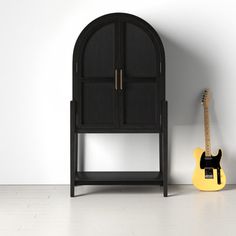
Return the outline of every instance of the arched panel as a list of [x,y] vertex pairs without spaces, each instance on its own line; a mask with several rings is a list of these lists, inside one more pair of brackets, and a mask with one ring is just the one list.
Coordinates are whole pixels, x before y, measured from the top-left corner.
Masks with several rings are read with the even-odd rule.
[[84,48],[83,56],[82,73],[83,71],[82,77],[112,77],[114,72],[114,60],[115,50],[114,52],[115,44],[115,23],[110,23],[96,30],[88,39]]
[[122,58],[121,67],[123,71],[122,75],[123,87],[121,96],[119,97],[120,111],[120,126],[125,128],[144,127],[149,128],[154,127],[158,130],[160,122],[160,103],[162,95],[162,89],[159,87],[163,85],[161,81],[161,61],[162,57],[160,49],[162,45],[154,29],[144,21],[142,19],[135,17],[125,17],[121,21],[121,30],[122,34],[121,39],[121,51],[122,49],[121,58]]
[[159,65],[158,61],[160,60],[159,54],[157,54],[153,42],[148,34],[141,28],[131,23],[126,23],[124,28],[125,42],[125,63],[126,68],[125,69],[127,77],[155,77],[157,73],[157,66]]

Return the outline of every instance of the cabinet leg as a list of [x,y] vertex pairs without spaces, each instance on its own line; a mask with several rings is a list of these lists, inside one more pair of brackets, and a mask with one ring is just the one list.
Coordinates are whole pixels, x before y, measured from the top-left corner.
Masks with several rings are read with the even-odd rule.
[[163,154],[163,191],[164,197],[167,197],[168,195],[168,156],[167,151],[168,153],[167,138],[167,133],[165,130],[163,137],[163,151],[164,149]]
[[73,138],[71,141],[71,162],[70,166],[71,164],[70,176],[71,174],[70,179],[70,196],[73,197],[75,196],[74,192],[75,184],[75,167],[74,162],[75,164],[74,159],[74,147],[75,145],[73,144],[74,142]]
[[162,125],[163,123],[162,132],[162,144],[163,166],[163,191],[164,197],[167,197],[168,195],[168,120],[167,105],[167,101],[166,101],[164,102],[163,103],[163,116]]
[[[160,173],[163,173],[163,143],[162,132],[160,132],[159,135],[159,167]],[[163,186],[163,182],[162,183],[161,181],[160,186]]]
[[70,195],[71,197],[75,197],[75,190],[74,186],[71,185],[70,188]]
[[159,169],[162,174],[163,172],[163,137],[161,131],[159,134]]
[[77,138],[77,134],[75,131],[75,115],[76,103],[73,101],[71,101],[70,105],[70,109],[71,113],[70,114],[71,118],[70,129],[70,196],[73,197],[75,196],[75,178],[77,167],[77,145],[78,147]]
[[167,185],[165,186],[164,184],[163,191],[163,195],[164,197],[168,197],[168,189]]

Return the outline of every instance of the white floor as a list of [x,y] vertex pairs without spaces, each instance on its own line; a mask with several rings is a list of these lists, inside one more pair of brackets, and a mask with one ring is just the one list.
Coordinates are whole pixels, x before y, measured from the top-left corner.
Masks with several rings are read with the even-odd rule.
[[169,198],[163,198],[160,186],[87,186],[77,187],[77,191],[82,195],[73,199],[69,197],[69,186],[0,186],[0,236],[42,236],[93,236],[97,235],[106,236],[159,236],[174,235],[207,236],[211,235],[232,236],[236,235],[236,185],[228,185],[225,190],[218,192],[200,192],[196,190],[190,185],[173,185],[169,187]]

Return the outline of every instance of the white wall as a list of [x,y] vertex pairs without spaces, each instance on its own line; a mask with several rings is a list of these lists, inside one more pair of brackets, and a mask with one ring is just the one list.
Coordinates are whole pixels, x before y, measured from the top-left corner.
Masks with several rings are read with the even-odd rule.
[[[37,0],[0,0],[0,82],[0,184],[51,183],[69,183],[69,102],[71,98],[71,67],[73,46],[81,30],[92,20],[101,15],[112,12],[126,12],[138,15],[153,25],[161,36],[165,47],[167,60],[167,96],[169,106],[170,182],[175,183],[191,183],[191,177],[194,166],[192,152],[195,147],[203,145],[202,108],[199,101],[201,89],[209,86],[214,94],[211,109],[213,149],[222,147],[224,152],[223,165],[228,177],[228,183],[236,183],[236,125],[235,94],[236,82],[235,60],[236,50],[236,1],[170,0],[161,1],[153,0],[147,0],[143,2],[123,0],[115,1],[102,0],[98,1],[86,0]],[[86,169],[152,170],[158,167],[157,157],[158,153],[158,137],[154,135],[84,135],[84,150],[87,161],[83,164]],[[137,160],[133,166],[133,160]]]

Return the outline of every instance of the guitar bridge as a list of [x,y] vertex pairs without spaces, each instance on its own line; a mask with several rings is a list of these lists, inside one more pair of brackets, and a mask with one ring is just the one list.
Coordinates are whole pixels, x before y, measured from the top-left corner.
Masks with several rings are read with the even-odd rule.
[[214,178],[213,173],[213,168],[205,168],[205,178],[208,179],[213,179]]

